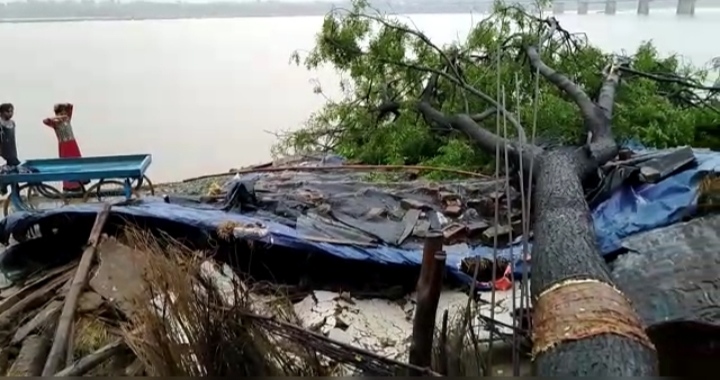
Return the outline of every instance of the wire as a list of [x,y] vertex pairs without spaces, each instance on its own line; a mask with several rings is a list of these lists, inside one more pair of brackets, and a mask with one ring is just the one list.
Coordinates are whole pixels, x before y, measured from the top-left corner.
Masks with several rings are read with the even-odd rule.
[[184,183],[239,174],[259,173],[266,172],[297,171],[322,171],[345,170],[356,171],[385,170],[389,171],[398,170],[436,171],[456,174],[478,178],[489,179],[490,176],[480,173],[456,169],[430,166],[412,165],[335,165],[333,166],[289,166],[271,167],[253,168],[234,170],[228,172],[211,174],[186,179],[182,181]]

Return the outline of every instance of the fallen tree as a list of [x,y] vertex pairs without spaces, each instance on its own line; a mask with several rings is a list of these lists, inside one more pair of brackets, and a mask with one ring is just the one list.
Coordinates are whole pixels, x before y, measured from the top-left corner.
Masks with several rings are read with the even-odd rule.
[[[324,21],[315,46],[303,60],[298,53],[292,58],[311,69],[329,65],[340,72],[342,96],[329,98],[319,82],[315,91],[328,98],[328,102],[309,118],[303,127],[283,135],[275,149],[281,153],[326,150],[369,164],[394,164],[444,166],[469,170],[481,170],[491,161],[488,154],[467,141],[462,134],[437,126],[417,122],[417,113],[390,112],[378,104],[409,106],[409,100],[419,99],[428,72],[416,70],[417,66],[438,68],[437,63],[449,58],[455,60],[468,84],[494,99],[500,99],[497,77],[507,89],[507,106],[523,125],[537,125],[537,140],[546,143],[573,145],[585,141],[581,129],[573,127],[582,122],[573,102],[549,81],[535,82],[535,70],[528,70],[527,54],[516,47],[537,39],[538,28],[535,22],[505,8],[474,24],[466,36],[441,49],[444,57],[419,37],[408,33],[410,22],[398,23],[359,6],[351,11],[393,22],[406,30],[381,27],[379,20],[353,17],[339,9]],[[720,118],[719,85],[708,86],[709,74],[717,74],[719,67],[703,67],[701,61],[690,64],[678,55],[662,56],[650,41],[629,52],[629,64],[622,67],[624,90],[617,95],[612,129],[618,141],[634,140],[651,147],[687,146],[720,148]],[[544,62],[560,72],[566,73],[593,98],[597,97],[602,78],[599,74],[608,61],[606,53],[590,43],[583,34],[556,34],[554,39],[546,40],[541,53]],[[486,100],[449,81],[439,83],[438,99],[441,110],[449,114],[463,112],[492,121],[495,113],[483,114],[488,105]],[[398,66],[389,63],[399,61],[407,65]],[[498,45],[504,54],[497,56]],[[498,73],[497,60],[502,66]]]
[[[342,71],[351,73],[374,66],[376,75],[357,76],[350,93],[356,97],[345,105],[366,110],[350,114],[356,120],[339,120],[338,134],[344,133],[340,127],[368,126],[368,117],[375,123],[374,131],[366,131],[366,144],[372,144],[373,134],[422,119],[428,131],[441,135],[459,131],[481,151],[507,158],[525,183],[532,183],[534,230],[532,292],[534,300],[533,351],[536,374],[542,376],[637,376],[657,374],[657,355],[635,311],[622,293],[615,288],[597,246],[589,209],[584,197],[583,182],[596,176],[599,166],[614,158],[619,151],[612,126],[615,101],[621,77],[632,71],[629,60],[607,57],[595,91],[588,93],[589,83],[578,83],[549,65],[580,42],[553,19],[537,18],[518,8],[504,6],[496,11],[502,17],[485,19],[469,38],[477,38],[484,30],[520,30],[481,52],[454,46],[439,48],[427,36],[393,19],[369,12],[364,2],[357,2],[351,10],[339,10],[327,16],[316,47],[306,60],[310,68],[329,61]],[[528,141],[520,109],[501,99],[510,83],[502,80],[502,61],[509,59],[524,60],[536,77],[541,76],[555,89],[535,84],[535,93],[541,97],[550,91],[571,102],[579,111],[583,137],[582,143],[544,146]],[[492,95],[470,82],[467,73],[485,65],[497,65],[497,77],[484,79],[489,83],[496,81]],[[494,115],[498,125],[502,119],[514,129],[510,137],[483,127]],[[532,82],[515,83],[514,101],[530,100],[521,87],[533,88]],[[332,140],[332,136],[307,133],[301,138]],[[461,100],[460,110],[444,101],[453,95]],[[414,56],[408,56],[404,46],[413,46]],[[557,115],[572,123],[575,119],[566,115]],[[394,88],[399,81],[409,88]],[[343,138],[362,138],[345,134]]]

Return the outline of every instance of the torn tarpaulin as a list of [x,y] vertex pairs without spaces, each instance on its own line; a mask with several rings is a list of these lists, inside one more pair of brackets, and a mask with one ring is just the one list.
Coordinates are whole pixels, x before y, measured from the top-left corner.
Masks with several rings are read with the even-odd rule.
[[684,217],[692,214],[697,201],[696,197],[699,181],[708,173],[720,171],[720,153],[702,149],[694,149],[695,163],[687,166],[657,183],[649,184],[627,185],[618,188],[608,199],[597,206],[592,213],[599,245],[603,254],[614,252],[621,248],[621,241],[626,237],[656,228],[670,225],[679,221]]
[[606,163],[601,169],[601,180],[598,187],[588,192],[587,199],[589,206],[593,208],[610,197],[618,189],[624,186],[635,186],[645,183],[656,183],[681,170],[695,161],[695,156],[691,147],[683,147],[664,151],[654,151],[646,153],[637,154],[626,160]]
[[[488,218],[484,200],[497,189],[494,181],[456,181],[444,183],[440,186],[421,181],[381,184],[364,181],[364,177],[346,173],[327,173],[279,172],[272,175],[259,175],[254,185],[254,193],[262,209],[241,213],[221,211],[221,207],[189,201],[165,203],[161,200],[150,198],[113,208],[117,219],[139,220],[148,225],[162,226],[173,225],[212,235],[221,225],[232,222],[244,225],[262,224],[268,231],[257,239],[267,244],[284,247],[303,253],[311,252],[322,253],[349,260],[361,260],[386,265],[401,265],[420,266],[422,234],[437,215],[436,223],[447,226],[457,222],[467,234],[472,226]],[[688,205],[693,204],[698,180],[706,173],[720,168],[720,153],[696,150],[697,163],[655,184],[622,187],[592,211],[601,253],[606,254],[618,250],[622,239],[633,234],[674,223],[684,215]],[[68,218],[84,218],[89,228],[100,206],[96,204],[83,204],[35,213],[14,213],[0,223],[0,238],[6,242],[11,234],[21,234],[34,224],[43,223],[52,227],[68,225]],[[485,245],[473,246],[471,242],[445,245],[449,272],[469,282],[470,277],[459,270],[462,258],[476,256],[493,259],[493,249]],[[464,213],[452,219],[443,214],[443,202],[449,192],[463,199]],[[497,250],[497,256],[520,264],[521,249],[518,245]],[[333,244],[312,239],[332,234],[331,240],[341,240],[343,244]],[[419,211],[425,216],[419,219],[407,218],[408,209]],[[409,229],[405,224],[413,221],[416,225],[407,239],[402,238]],[[333,216],[334,209],[344,214],[342,222]],[[522,273],[522,265],[515,264],[516,274]],[[330,228],[326,220],[331,220],[338,228]],[[296,228],[299,220],[302,228]]]
[[[266,230],[266,234],[242,237],[272,246],[276,246],[289,248],[301,254],[322,253],[349,260],[367,261],[383,265],[399,265],[420,266],[422,257],[421,249],[406,249],[383,245],[369,247],[360,245],[336,244],[315,241],[301,236],[298,230],[284,225],[235,213],[228,213],[217,209],[189,207],[165,202],[157,198],[149,198],[129,204],[113,206],[108,222],[109,225],[132,223],[164,230],[173,230],[180,231],[177,226],[183,226],[182,233],[187,234],[189,230],[194,230],[193,235],[204,234],[212,238],[218,230],[228,225],[247,225],[260,222]],[[35,213],[27,212],[14,213],[0,222],[0,238],[6,242],[12,234],[22,234],[31,227],[38,224],[54,227],[73,225],[91,226],[101,204],[88,203],[67,206],[62,208]],[[483,249],[483,256],[492,256],[492,248],[476,248],[472,252],[465,243],[457,247],[446,246],[448,272],[458,280],[469,281],[468,276],[460,271],[460,260]],[[503,250],[499,250],[501,255],[507,255]]]

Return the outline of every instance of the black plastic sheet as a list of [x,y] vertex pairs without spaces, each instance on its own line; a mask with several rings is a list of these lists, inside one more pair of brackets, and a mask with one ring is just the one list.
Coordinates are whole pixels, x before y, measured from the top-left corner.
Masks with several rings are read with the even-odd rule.
[[612,274],[616,283],[631,300],[648,326],[678,322],[688,322],[710,324],[720,327],[720,275],[720,215],[713,215],[635,235],[623,240],[623,246],[630,251],[618,257],[613,264]]

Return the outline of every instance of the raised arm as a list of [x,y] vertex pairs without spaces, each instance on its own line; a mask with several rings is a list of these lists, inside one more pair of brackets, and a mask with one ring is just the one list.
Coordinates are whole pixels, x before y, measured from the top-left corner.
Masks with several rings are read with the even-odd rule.
[[74,108],[73,104],[69,103],[66,103],[66,113],[69,119],[71,119],[73,114],[73,110]]
[[43,122],[46,125],[52,128],[53,128],[57,127],[60,123],[64,121],[69,120],[69,116],[65,115],[61,115],[61,116],[52,117],[44,119]]
[[49,127],[54,128],[56,127],[58,120],[58,118],[56,117],[53,117],[49,118],[45,118],[42,123]]

